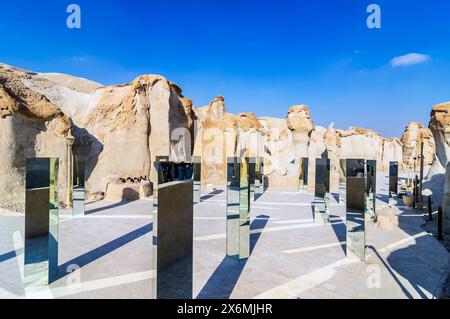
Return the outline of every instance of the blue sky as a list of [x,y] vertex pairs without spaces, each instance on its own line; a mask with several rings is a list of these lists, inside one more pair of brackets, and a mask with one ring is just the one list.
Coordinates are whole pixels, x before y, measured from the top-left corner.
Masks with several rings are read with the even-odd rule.
[[[227,107],[233,113],[252,112],[260,116],[285,117],[288,107],[295,104],[308,104],[315,124],[326,126],[333,121],[338,128],[346,128],[352,125],[374,129],[386,136],[400,136],[408,121],[417,120],[427,125],[432,104],[450,100],[450,0],[417,1],[409,0],[329,0],[289,1],[219,0],[163,1],[159,0],[33,1],[16,0],[3,3],[0,13],[0,61],[9,64],[42,72],[60,72],[88,78],[106,85],[129,82],[138,75],[146,73],[161,74],[181,86],[185,95],[193,99],[196,106],[206,105],[217,95],[224,95]],[[66,28],[66,8],[71,2],[81,5],[82,29],[76,30]],[[366,8],[372,2],[381,6],[382,29],[368,29]],[[415,52],[427,57],[421,63],[393,66],[390,60]]]

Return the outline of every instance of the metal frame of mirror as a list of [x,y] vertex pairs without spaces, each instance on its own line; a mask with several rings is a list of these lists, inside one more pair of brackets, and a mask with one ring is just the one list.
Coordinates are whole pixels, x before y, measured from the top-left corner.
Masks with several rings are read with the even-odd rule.
[[72,183],[73,187],[72,200],[72,216],[81,216],[85,215],[85,158],[80,155],[74,155],[72,162],[73,167],[72,172]]
[[59,214],[58,191],[58,182],[59,158],[27,158],[26,163],[25,220],[24,281],[25,287],[39,287],[46,286],[56,279],[58,275],[58,232]]
[[308,175],[309,159],[307,158],[300,158],[299,161],[299,192],[302,193],[306,193],[308,189]]
[[376,184],[376,161],[372,160],[356,159],[340,160],[342,166],[345,160],[346,186],[346,194],[345,198],[346,208],[346,254],[348,258],[357,259],[365,262],[366,254],[366,234],[365,229],[366,217],[375,212]]
[[329,210],[330,188],[330,159],[318,158],[315,161],[315,180],[314,203],[314,217],[315,223],[320,224],[329,224]]

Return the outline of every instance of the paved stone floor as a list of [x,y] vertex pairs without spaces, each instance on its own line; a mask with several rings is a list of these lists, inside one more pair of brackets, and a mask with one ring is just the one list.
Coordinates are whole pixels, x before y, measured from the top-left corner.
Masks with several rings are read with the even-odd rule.
[[[300,194],[291,190],[269,190],[252,204],[251,237],[252,256],[244,263],[225,258],[225,203],[226,193],[219,189],[212,193],[204,195],[202,203],[195,205],[194,236],[194,296],[198,298],[429,298],[438,297],[450,266],[449,253],[432,235],[421,227],[424,223],[423,214],[401,206],[391,209],[399,218],[399,228],[391,231],[376,228],[370,221],[367,225],[367,259],[365,263],[345,258],[345,208],[333,200],[331,208],[331,225],[321,226],[314,223],[310,204],[312,194]],[[87,216],[72,218],[67,211],[62,213],[59,228],[59,252],[60,278],[47,288],[36,291],[23,289],[22,278],[23,266],[23,232],[24,218],[20,215],[0,215],[0,298],[152,298],[152,200],[142,200],[133,202],[110,203],[102,201],[87,205]],[[380,199],[385,199],[386,189],[382,187],[378,190]],[[378,200],[379,207],[387,205]]]

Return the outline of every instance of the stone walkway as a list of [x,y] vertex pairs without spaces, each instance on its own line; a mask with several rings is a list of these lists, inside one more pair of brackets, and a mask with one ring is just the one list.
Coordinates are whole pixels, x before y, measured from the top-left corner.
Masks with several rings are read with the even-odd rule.
[[[252,204],[251,237],[252,254],[245,263],[225,258],[225,191],[218,190],[210,194],[204,195],[201,203],[195,206],[194,237],[194,295],[198,298],[429,298],[438,297],[450,266],[449,253],[436,239],[421,227],[424,222],[424,215],[402,206],[391,210],[399,216],[399,228],[390,231],[378,229],[370,222],[367,226],[367,259],[365,263],[345,258],[345,209],[334,200],[331,207],[331,225],[323,226],[314,224],[310,203],[313,195],[284,190],[269,191]],[[36,291],[24,290],[21,277],[23,260],[23,230],[24,218],[20,215],[0,215],[0,298],[152,298],[152,292],[152,203],[150,199],[132,202],[108,203],[103,201],[87,205],[87,215],[76,219],[63,212],[60,223],[59,260],[61,277],[47,289]],[[378,201],[379,206],[386,205]]]

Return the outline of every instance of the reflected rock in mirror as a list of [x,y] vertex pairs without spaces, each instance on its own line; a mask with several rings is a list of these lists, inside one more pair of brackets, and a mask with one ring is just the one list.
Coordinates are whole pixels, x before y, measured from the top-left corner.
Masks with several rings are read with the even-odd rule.
[[58,228],[59,216],[58,193],[58,176],[59,162],[58,158],[27,158],[26,163],[25,223],[25,232],[24,283],[25,287],[41,287],[50,284],[58,276]]

